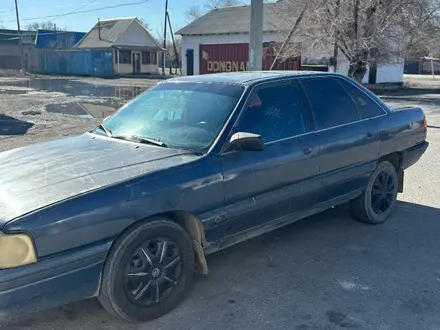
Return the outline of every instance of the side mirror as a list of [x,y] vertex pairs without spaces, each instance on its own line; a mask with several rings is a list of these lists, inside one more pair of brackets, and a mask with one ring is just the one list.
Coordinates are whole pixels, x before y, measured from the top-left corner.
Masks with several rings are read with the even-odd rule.
[[257,134],[242,132],[237,132],[231,137],[230,142],[230,148],[236,148],[241,150],[250,151],[260,151],[264,149],[264,144],[263,140],[261,136]]

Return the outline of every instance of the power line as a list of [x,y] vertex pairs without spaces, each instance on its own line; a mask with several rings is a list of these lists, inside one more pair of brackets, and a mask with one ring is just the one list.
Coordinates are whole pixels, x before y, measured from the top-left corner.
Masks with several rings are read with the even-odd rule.
[[[80,31],[69,31],[55,30],[50,32],[46,32],[40,33],[37,31],[42,30],[47,30],[45,29],[41,29],[37,30],[27,30],[21,31],[24,35],[35,34],[35,36],[38,32],[38,35],[45,35],[69,33],[76,33]],[[18,32],[14,33],[12,33],[0,32],[0,37],[1,35],[10,36],[17,36],[19,35]],[[115,24],[113,23],[103,23],[105,24],[101,24],[101,28],[107,26],[111,26]],[[95,25],[94,28],[96,25],[95,23]]]
[[96,0],[92,0],[88,2],[81,6],[77,8],[71,12],[65,13],[68,15],[74,14],[78,12],[80,10],[96,2]]
[[[53,15],[38,17],[26,18],[22,18],[21,21],[31,21],[45,19],[50,19],[72,15],[83,13],[87,13],[92,12],[109,9],[117,8],[121,7],[138,5],[143,4],[149,1],[150,0],[145,0],[141,1],[135,2],[121,4],[110,6],[86,10],[78,10],[62,14]],[[4,21],[4,23],[9,23],[16,22],[13,20],[11,21]]]

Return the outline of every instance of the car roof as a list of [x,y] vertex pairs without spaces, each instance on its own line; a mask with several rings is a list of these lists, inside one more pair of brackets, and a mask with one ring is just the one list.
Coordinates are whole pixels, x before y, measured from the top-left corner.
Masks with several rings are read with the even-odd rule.
[[177,83],[181,82],[196,83],[225,83],[249,85],[260,82],[270,81],[280,79],[292,78],[300,76],[343,76],[340,74],[326,72],[304,71],[250,71],[246,72],[234,72],[210,74],[178,77],[166,80],[165,83]]

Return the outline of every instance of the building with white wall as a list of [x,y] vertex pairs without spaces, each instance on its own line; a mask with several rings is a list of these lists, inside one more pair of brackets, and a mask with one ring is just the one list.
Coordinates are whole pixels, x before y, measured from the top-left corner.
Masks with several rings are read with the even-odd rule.
[[[184,74],[189,75],[225,71],[240,71],[247,66],[249,56],[248,51],[249,37],[250,19],[250,5],[214,9],[176,32],[182,36],[181,50],[182,58],[182,70]],[[286,32],[280,32],[280,16],[277,12],[277,3],[264,3],[263,44],[278,43],[283,42]],[[377,65],[376,83],[401,83],[403,78],[404,58],[395,58],[392,64]],[[333,54],[333,45],[329,42],[329,51],[318,52],[307,48],[305,40],[294,36],[293,41],[301,44],[301,64],[317,62],[324,57],[329,59]],[[339,54],[337,71],[344,74],[348,74],[349,62],[344,55]],[[267,69],[268,59],[263,57],[263,69]],[[368,83],[369,71],[364,76],[363,82]],[[213,50],[211,54],[206,49]],[[289,66],[283,69],[290,70]],[[241,44],[245,47],[237,47]]]

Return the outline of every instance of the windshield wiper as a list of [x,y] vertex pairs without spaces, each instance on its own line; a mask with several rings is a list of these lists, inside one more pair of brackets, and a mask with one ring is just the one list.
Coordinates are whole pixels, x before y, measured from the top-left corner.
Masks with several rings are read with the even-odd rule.
[[98,127],[98,128],[103,130],[107,135],[107,136],[111,138],[112,136],[113,138],[113,135],[110,129],[109,129],[102,124],[101,123]]
[[136,136],[132,136],[133,138],[137,140],[137,142],[143,143],[156,145],[162,147],[167,147],[167,145],[162,141],[155,139],[142,137]]
[[167,145],[162,141],[156,139],[140,137],[135,135],[128,136],[122,135],[111,135],[112,138],[141,143],[154,145],[162,147],[167,147]]

